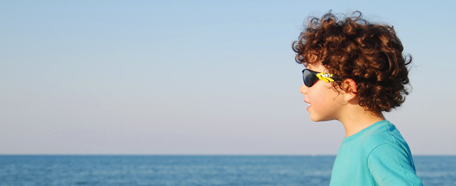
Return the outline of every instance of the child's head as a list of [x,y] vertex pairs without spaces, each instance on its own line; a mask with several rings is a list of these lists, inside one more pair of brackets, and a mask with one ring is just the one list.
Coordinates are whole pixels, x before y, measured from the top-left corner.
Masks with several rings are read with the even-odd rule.
[[[332,87],[339,91],[355,92],[359,100],[359,105],[367,110],[374,111],[389,111],[394,108],[400,106],[405,100],[405,96],[408,92],[404,85],[409,84],[407,65],[411,64],[411,57],[402,55],[403,47],[392,26],[377,24],[373,24],[363,19],[360,12],[354,12],[358,16],[340,18],[331,13],[325,14],[321,19],[315,18],[310,19],[307,28],[301,33],[299,41],[293,42],[293,49],[296,53],[296,61],[306,66],[322,66],[329,73],[339,77],[332,82]],[[356,84],[356,91],[354,91],[348,86],[344,85],[345,79],[352,79]]]

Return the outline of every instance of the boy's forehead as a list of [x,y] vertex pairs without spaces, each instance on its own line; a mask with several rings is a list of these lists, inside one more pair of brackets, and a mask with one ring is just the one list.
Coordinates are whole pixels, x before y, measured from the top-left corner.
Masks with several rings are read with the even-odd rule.
[[320,64],[322,63],[311,63],[313,64],[309,64],[305,65],[305,68],[313,71],[321,72],[326,71],[326,68],[322,65]]

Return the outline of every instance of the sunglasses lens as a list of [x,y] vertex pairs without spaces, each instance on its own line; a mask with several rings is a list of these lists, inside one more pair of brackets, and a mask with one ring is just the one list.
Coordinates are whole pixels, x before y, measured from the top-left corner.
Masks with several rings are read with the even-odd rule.
[[311,87],[318,79],[318,77],[317,77],[310,71],[306,69],[303,72],[303,79],[304,83],[307,87]]

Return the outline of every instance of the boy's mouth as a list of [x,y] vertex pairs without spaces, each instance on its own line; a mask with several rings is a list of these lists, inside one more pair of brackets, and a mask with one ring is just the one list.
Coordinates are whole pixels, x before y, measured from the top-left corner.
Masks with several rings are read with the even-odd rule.
[[307,106],[311,106],[311,103],[305,100],[303,101],[309,105]]

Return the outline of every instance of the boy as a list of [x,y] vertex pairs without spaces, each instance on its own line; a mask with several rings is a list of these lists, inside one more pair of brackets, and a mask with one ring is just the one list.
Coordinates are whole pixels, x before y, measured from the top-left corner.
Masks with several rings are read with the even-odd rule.
[[363,19],[360,12],[354,12],[359,16],[339,18],[330,12],[325,15],[320,19],[312,18],[304,32],[301,33],[299,40],[293,43],[293,49],[296,53],[296,61],[307,67],[303,71],[304,84],[300,89],[305,101],[308,105],[307,110],[310,114],[310,118],[314,121],[338,120],[344,125],[346,137],[339,148],[333,168],[330,185],[334,186],[409,185],[417,186],[422,184],[416,173],[414,164],[409,147],[395,126],[384,118],[382,111],[388,112],[403,103],[408,92],[405,87],[409,82],[407,65],[411,64],[411,57],[402,56],[403,47],[392,26],[370,23]]

